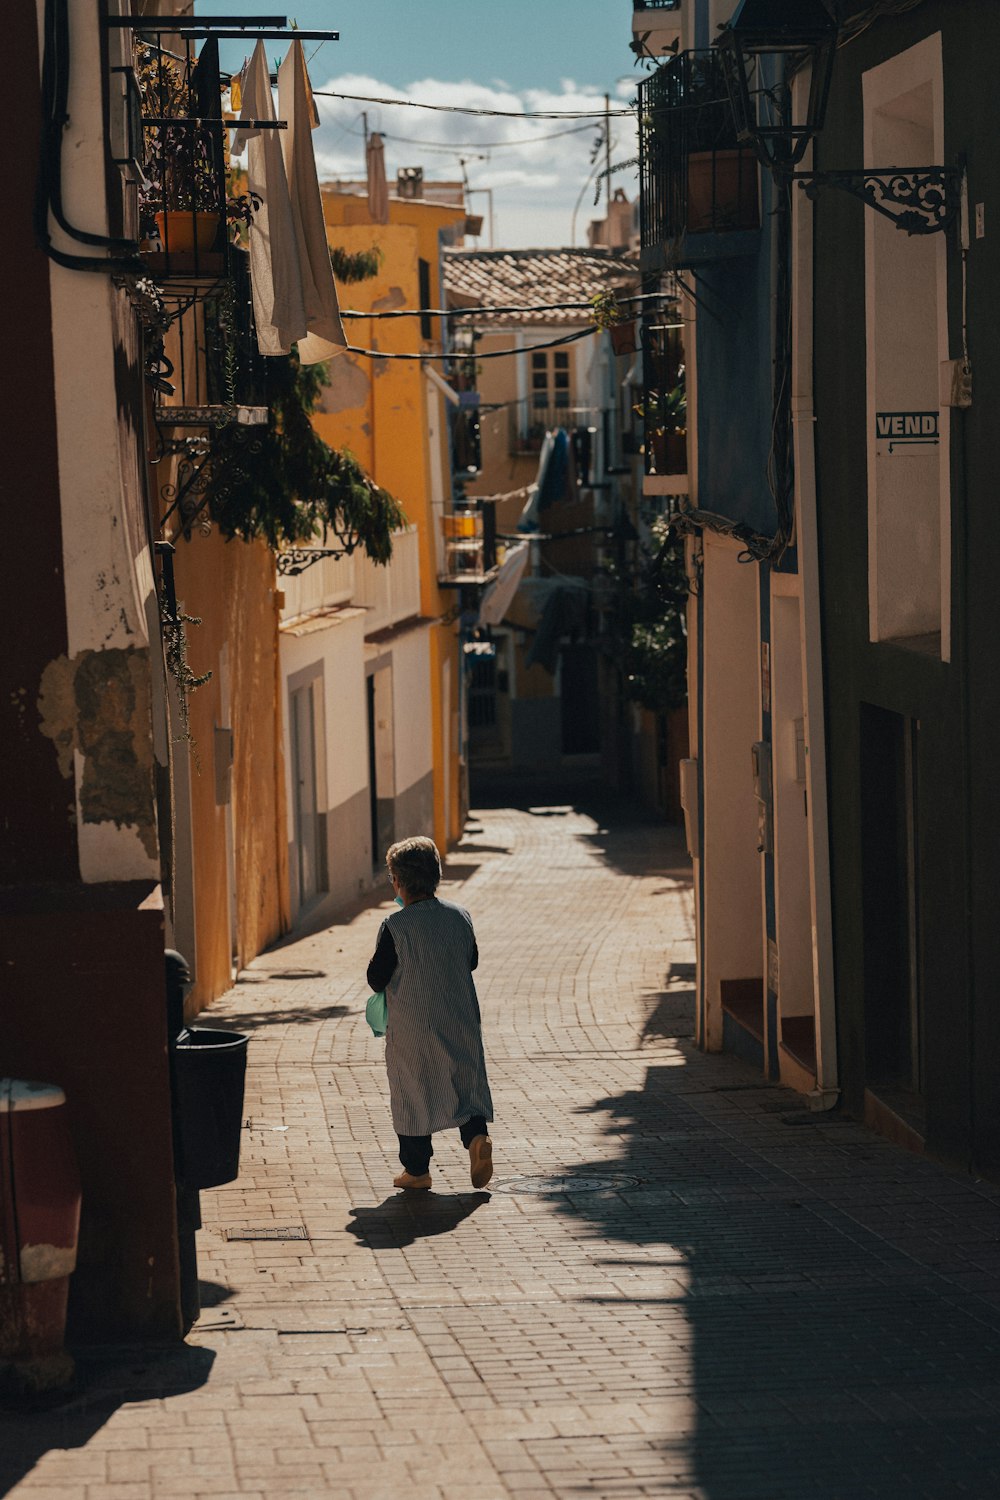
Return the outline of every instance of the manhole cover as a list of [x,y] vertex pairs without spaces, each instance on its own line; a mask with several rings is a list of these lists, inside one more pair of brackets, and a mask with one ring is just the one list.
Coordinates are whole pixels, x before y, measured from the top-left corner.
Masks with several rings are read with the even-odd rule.
[[564,1175],[560,1176],[538,1177],[524,1176],[505,1179],[492,1185],[491,1191],[500,1192],[534,1194],[549,1196],[568,1196],[584,1193],[631,1190],[639,1186],[639,1179],[634,1177],[619,1177],[588,1175]]
[[309,1239],[309,1235],[304,1225],[294,1226],[274,1226],[229,1228],[225,1230],[226,1241],[289,1240],[304,1241]]

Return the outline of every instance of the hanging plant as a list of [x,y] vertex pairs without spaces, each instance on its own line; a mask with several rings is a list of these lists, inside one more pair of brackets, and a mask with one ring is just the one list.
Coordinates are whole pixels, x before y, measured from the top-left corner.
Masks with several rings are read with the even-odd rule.
[[274,551],[285,545],[299,545],[332,535],[348,554],[361,547],[373,561],[384,565],[392,554],[392,533],[407,523],[399,503],[370,479],[349,451],[332,449],[317,433],[310,419],[327,379],[325,365],[301,366],[295,356],[267,359],[267,429],[247,429],[234,424],[220,431],[215,441],[205,493],[210,514],[226,538],[264,539]]
[[383,253],[379,247],[353,252],[349,252],[340,247],[330,247],[331,264],[336,281],[347,284],[360,282],[375,277],[379,272],[383,259]]
[[202,619],[179,611],[172,615],[161,600],[160,611],[165,660],[177,689],[178,714],[181,732],[178,738],[191,746],[197,760],[196,746],[190,729],[189,700],[190,693],[210,681],[212,676],[211,671],[199,675],[192,671],[187,658],[188,646],[186,625],[201,625]]
[[618,301],[613,291],[602,291],[589,299],[592,307],[595,326],[600,329],[605,330],[612,328],[625,317],[625,313]]
[[664,517],[652,524],[653,548],[646,548],[638,571],[611,569],[617,585],[612,630],[614,654],[623,673],[628,696],[651,711],[662,713],[683,705],[687,696],[687,637],[686,610],[689,588],[685,567],[683,538]]

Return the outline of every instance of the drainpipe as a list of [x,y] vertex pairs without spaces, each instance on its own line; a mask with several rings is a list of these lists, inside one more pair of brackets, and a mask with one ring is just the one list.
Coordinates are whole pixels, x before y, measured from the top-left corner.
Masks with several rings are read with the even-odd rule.
[[[813,403],[813,266],[814,206],[798,191],[793,193],[792,224],[792,414],[798,561],[801,579],[803,687],[806,730],[806,770],[814,1012],[816,1029],[816,1087],[807,1097],[811,1109],[830,1110],[839,1099],[833,945],[821,615]],[[794,80],[795,104],[810,84],[807,69]],[[811,147],[803,168],[811,167]]]

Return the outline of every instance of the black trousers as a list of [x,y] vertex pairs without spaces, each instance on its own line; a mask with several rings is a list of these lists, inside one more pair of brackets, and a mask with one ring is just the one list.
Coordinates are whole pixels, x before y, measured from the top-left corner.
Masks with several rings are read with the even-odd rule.
[[[424,1136],[399,1135],[399,1159],[405,1170],[415,1177],[427,1173],[433,1152],[432,1139],[430,1135]],[[463,1146],[467,1148],[476,1136],[488,1134],[487,1121],[482,1117],[473,1117],[459,1126],[460,1133]]]

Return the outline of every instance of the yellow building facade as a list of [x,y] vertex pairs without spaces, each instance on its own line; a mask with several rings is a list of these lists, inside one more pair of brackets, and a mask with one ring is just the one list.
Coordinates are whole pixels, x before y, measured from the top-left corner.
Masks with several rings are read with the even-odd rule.
[[[449,444],[443,396],[420,355],[441,354],[441,320],[429,314],[419,317],[345,319],[349,339],[353,348],[414,356],[405,360],[346,353],[330,365],[330,381],[313,420],[321,436],[332,448],[350,448],[370,477],[399,501],[416,533],[419,558],[419,617],[426,624],[432,745],[434,839],[442,851],[461,834],[466,796],[460,747],[460,667],[458,633],[453,619],[455,594],[438,586],[443,569],[442,518],[451,509]],[[349,254],[376,249],[381,259],[377,276],[340,290],[344,307],[374,314],[402,309],[439,308],[443,305],[440,266],[442,244],[461,243],[466,215],[462,205],[392,198],[387,225],[372,224],[366,197],[324,189],[323,198],[329,241]]]

